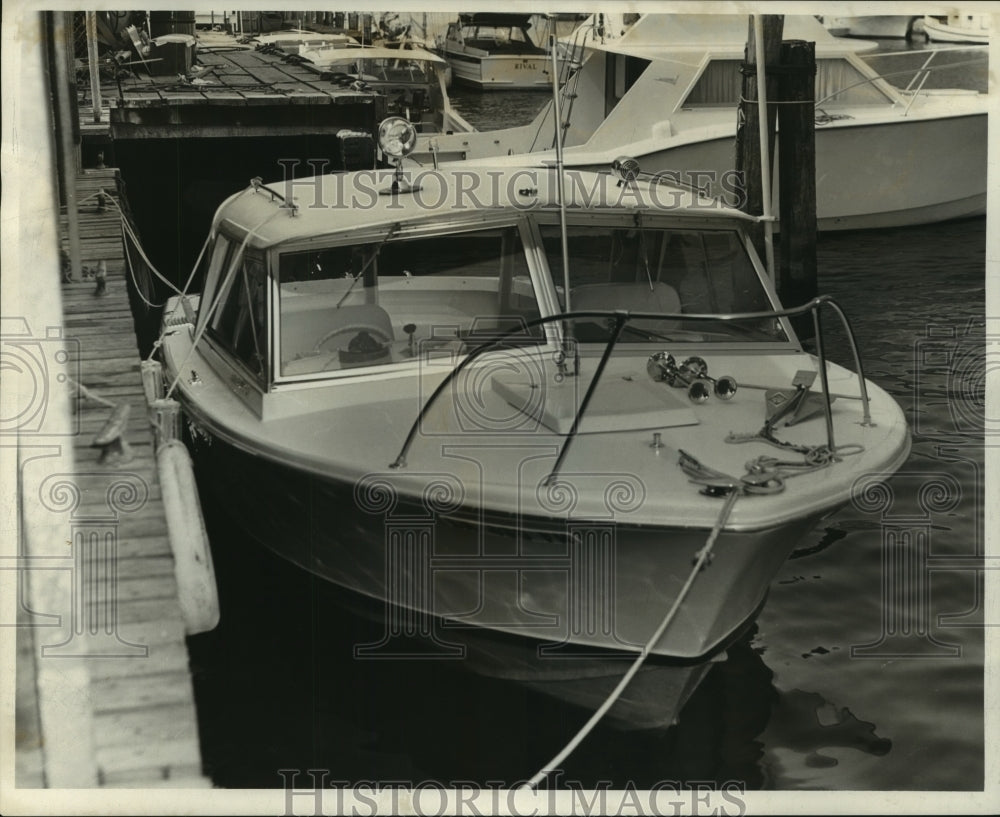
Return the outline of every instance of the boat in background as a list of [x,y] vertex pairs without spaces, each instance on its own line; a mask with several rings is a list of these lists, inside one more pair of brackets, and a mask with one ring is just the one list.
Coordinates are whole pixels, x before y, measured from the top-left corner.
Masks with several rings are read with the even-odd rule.
[[304,48],[298,53],[303,65],[323,77],[346,84],[358,83],[385,96],[387,115],[403,117],[414,124],[420,133],[433,134],[471,132],[474,128],[452,107],[447,91],[446,62],[439,56],[412,43],[397,43],[397,47],[376,46],[353,48],[326,45],[313,48]]
[[[747,36],[747,19],[739,15],[646,14],[618,39],[587,38],[584,63],[563,85],[558,126],[549,103],[531,123],[520,127],[420,140],[414,153],[420,160],[502,162],[543,166],[555,163],[554,133],[562,132],[566,167],[598,169],[609,166],[621,153],[635,157],[649,173],[669,173],[707,187],[708,192],[735,204],[735,134],[742,79],[740,72]],[[784,38],[815,42],[817,72],[815,91],[817,212],[819,230],[878,228],[916,224],[982,214],[986,206],[987,96],[968,89],[923,90],[923,82],[936,65],[908,72],[913,78],[907,89],[894,86],[859,56],[876,44],[834,37],[812,16],[785,16]]]
[[551,90],[551,64],[543,32],[533,38],[529,31],[532,26],[532,15],[515,13],[462,13],[456,22],[451,23],[439,47],[439,52],[451,67],[454,82],[482,90]]
[[359,40],[349,35],[341,33],[320,33],[302,29],[284,29],[277,31],[258,34],[245,38],[247,43],[254,46],[256,50],[276,49],[290,55],[297,55],[304,49],[322,47],[360,47]]
[[982,44],[988,44],[992,28],[992,14],[974,14],[959,12],[955,12],[944,16],[925,16],[923,22],[924,33],[929,40],[936,42]]
[[908,15],[822,16],[822,24],[832,35],[840,37],[875,38],[903,38],[910,40],[915,35],[921,35],[923,31],[923,14]]
[[[470,659],[469,667],[591,706],[617,685],[629,664],[650,681],[619,700],[611,714],[634,727],[669,724],[708,668],[759,613],[772,578],[796,545],[820,520],[901,466],[911,443],[903,412],[887,392],[865,379],[849,324],[828,297],[785,311],[746,231],[759,220],[687,189],[640,178],[632,162],[618,162],[616,174],[519,166],[402,167],[417,137],[410,122],[390,118],[379,127],[379,148],[397,167],[249,185],[219,206],[203,258],[204,290],[168,304],[160,346],[167,382],[184,407],[208,489],[237,510],[249,533],[282,556],[379,612],[386,637],[355,648],[356,657],[400,657],[420,641],[420,655]],[[856,372],[827,360],[821,330],[814,354],[803,348],[788,318],[819,311],[841,322]]]

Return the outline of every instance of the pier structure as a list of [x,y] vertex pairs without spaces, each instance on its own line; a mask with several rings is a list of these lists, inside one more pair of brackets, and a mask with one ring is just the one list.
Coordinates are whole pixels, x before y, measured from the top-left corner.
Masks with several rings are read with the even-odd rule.
[[[167,42],[140,54],[123,30],[110,31],[106,19],[92,13],[54,12],[60,24],[53,50],[63,50],[76,67],[67,69],[68,100],[58,118],[71,122],[75,168],[116,166],[127,185],[132,215],[154,264],[174,283],[187,273],[210,226],[215,207],[258,175],[267,181],[339,170],[371,167],[375,162],[374,133],[386,110],[386,98],[365,86],[322,77],[295,60],[297,55],[241,43],[228,31],[196,29],[193,12],[150,12],[154,37],[174,32],[186,42]],[[189,22],[160,22],[156,14]],[[102,38],[99,51],[95,28]]]
[[[334,135],[341,129],[360,129],[371,134],[384,109],[384,99],[374,91],[354,89],[322,79],[299,63],[283,61],[281,55],[245,48],[219,46],[198,49],[198,71],[187,75],[156,76],[138,71],[118,81],[101,78],[101,95],[107,106],[107,132],[112,140],[172,138],[246,138],[314,134]],[[89,119],[87,128],[93,128],[92,118],[81,107],[81,122]]]
[[[40,352],[31,357],[47,387],[47,411],[62,415],[58,434],[40,438],[34,452],[29,428],[22,428],[18,462],[22,524],[18,555],[15,778],[17,788],[108,787],[210,787],[202,769],[197,718],[180,600],[128,292],[128,262],[125,256],[116,169],[82,170],[75,183],[82,273],[78,278],[64,265],[60,287],[46,299],[62,304],[62,322],[44,328],[5,318],[6,351]],[[65,253],[67,216],[63,207],[60,230]]]
[[[96,29],[88,17],[88,80],[78,86],[80,131],[85,143],[111,143],[131,139],[250,138],[315,134],[332,136],[344,128],[372,133],[385,111],[384,99],[375,91],[321,79],[291,55],[241,44],[229,34],[212,31],[191,31],[198,44],[193,59],[178,57],[177,47],[170,43],[146,56],[122,51],[97,57]],[[83,44],[78,30],[73,45],[79,62]]]

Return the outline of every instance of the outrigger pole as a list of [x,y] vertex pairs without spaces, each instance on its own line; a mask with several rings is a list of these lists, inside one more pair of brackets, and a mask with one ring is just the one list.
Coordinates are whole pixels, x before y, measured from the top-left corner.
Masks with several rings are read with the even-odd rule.
[[768,274],[773,282],[775,279],[773,238],[774,224],[772,206],[771,181],[771,167],[769,151],[768,132],[766,76],[763,17],[759,14],[752,15],[754,29],[759,136],[761,160],[762,219],[764,224],[765,260]]
[[559,73],[555,33],[550,33],[549,40],[552,69],[553,109],[555,136],[557,183],[557,191],[559,206],[563,268],[564,312],[571,312],[568,243],[566,215],[566,205],[564,197],[563,158],[563,131],[561,117],[559,95]]

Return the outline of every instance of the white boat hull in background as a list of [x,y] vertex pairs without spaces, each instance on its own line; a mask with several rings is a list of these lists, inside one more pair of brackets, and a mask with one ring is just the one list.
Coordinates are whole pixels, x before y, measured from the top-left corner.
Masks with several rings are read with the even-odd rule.
[[871,15],[869,16],[823,16],[823,23],[827,30],[836,36],[871,38],[911,38],[913,34],[920,34],[923,17],[919,15]]
[[521,90],[538,89],[545,90],[551,87],[549,76],[549,59],[543,55],[532,56],[514,55],[494,55],[479,57],[465,53],[447,51],[442,54],[451,66],[453,82],[480,90]]
[[[915,120],[911,123],[839,124],[816,130],[816,181],[818,229],[822,231],[887,228],[916,225],[985,214],[986,190],[981,157],[987,153],[987,119],[984,114],[949,119]],[[733,168],[733,132],[712,140],[676,144],[636,156],[644,171],[655,172],[695,169],[721,174]],[[710,192],[725,196],[728,192],[716,183]],[[778,169],[773,189],[777,209]],[[868,155],[869,161],[861,165],[856,157]],[[962,150],[953,150],[956,144],[964,145]]]
[[936,42],[968,43],[977,44],[988,44],[991,31],[991,15],[978,14],[980,15],[949,15],[947,22],[930,16],[925,17],[923,23],[924,32],[929,40]]

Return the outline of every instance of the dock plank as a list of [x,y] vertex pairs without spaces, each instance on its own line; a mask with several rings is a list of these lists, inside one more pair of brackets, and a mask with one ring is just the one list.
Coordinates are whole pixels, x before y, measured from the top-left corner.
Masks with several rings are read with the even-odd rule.
[[164,781],[175,775],[173,769],[183,770],[185,776],[190,774],[192,767],[191,759],[200,753],[197,737],[181,737],[171,740],[156,740],[145,742],[137,738],[133,743],[100,747],[95,753],[100,777],[104,785],[125,784],[133,785],[142,781],[148,776],[153,780],[157,774]]
[[[117,569],[120,576],[125,577],[133,575],[156,575],[162,572],[173,574],[173,556],[169,540],[165,535],[131,534],[119,534],[117,541]],[[93,554],[92,558],[97,559],[104,558],[97,554]]]
[[186,646],[172,639],[172,631],[165,636],[153,631],[152,626],[147,624],[144,628],[131,624],[127,630],[129,639],[134,643],[146,646],[149,650],[145,656],[137,657],[105,657],[93,661],[90,672],[91,684],[96,684],[108,679],[121,679],[126,682],[137,681],[149,676],[158,676],[189,672],[189,661]]
[[[108,568],[106,547],[89,547],[65,555],[85,567],[89,590],[73,609],[86,622],[105,622],[109,609],[114,611],[112,636],[80,630],[70,647],[84,653],[90,680],[88,702],[93,715],[93,736],[101,786],[210,786],[202,771],[195,703],[173,557],[159,482],[128,289],[120,212],[114,205],[99,213],[96,209],[96,194],[102,190],[116,201],[119,197],[117,169],[89,170],[78,176],[76,191],[80,207],[81,254],[85,277],[62,285],[63,338],[71,381],[87,388],[93,397],[75,394],[72,438],[79,502],[67,519],[67,533],[73,525],[114,539],[114,570]],[[112,412],[103,401],[131,407],[125,431],[132,457],[128,462],[101,461],[101,451],[90,444]],[[20,785],[44,785],[44,753],[27,740],[18,749],[17,764]],[[115,483],[138,485],[138,496],[120,495],[118,505],[108,505]],[[98,296],[96,280],[85,273],[105,260],[107,271],[105,292]],[[133,90],[139,98],[163,100],[164,90],[149,86]],[[19,662],[33,668],[36,656],[19,656]],[[32,691],[19,689],[19,707],[23,696],[31,703]],[[62,244],[67,247],[64,213]]]

